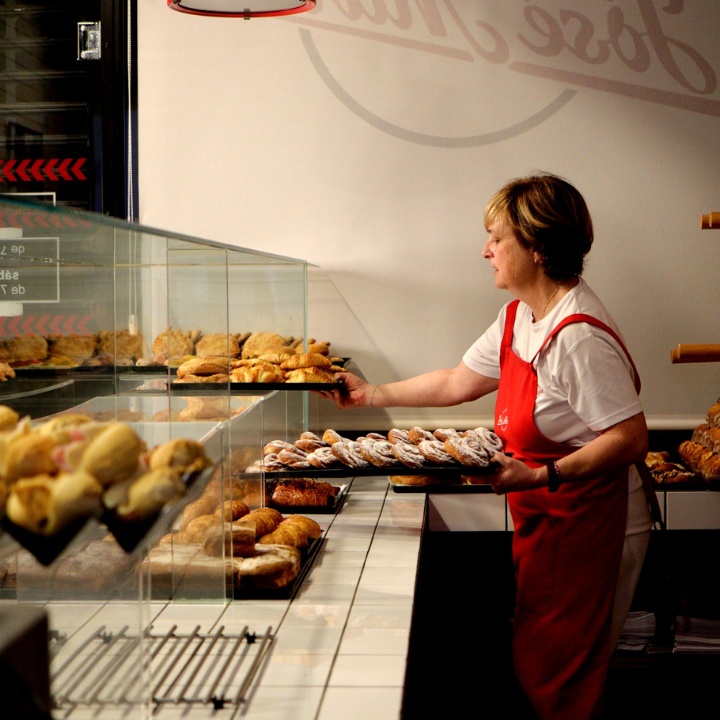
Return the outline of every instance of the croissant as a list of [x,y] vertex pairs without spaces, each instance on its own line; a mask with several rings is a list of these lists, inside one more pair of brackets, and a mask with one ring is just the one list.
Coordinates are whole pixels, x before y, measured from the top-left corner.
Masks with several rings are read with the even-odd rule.
[[275,544],[288,545],[299,548],[304,548],[308,546],[310,540],[319,537],[322,533],[320,526],[311,519],[304,516],[296,515],[292,515],[281,522],[274,531],[259,538],[258,543],[263,544]]
[[264,508],[258,508],[252,511],[238,520],[237,523],[251,527],[255,530],[256,537],[260,537],[274,531],[279,524],[283,519],[282,513],[272,508],[262,507]]
[[273,382],[283,383],[285,379],[285,374],[278,365],[263,362],[254,364],[250,366],[243,366],[235,369],[231,372],[230,377],[231,382],[243,383],[254,382],[266,383]]
[[309,368],[301,368],[285,372],[285,383],[332,383],[336,382],[334,374],[329,371],[319,367],[313,367]]
[[250,510],[247,504],[240,500],[234,499],[232,500],[227,500],[215,510],[215,514],[222,517],[226,522],[233,522],[248,514]]
[[281,363],[282,370],[292,370],[306,368],[328,368],[333,364],[331,359],[327,355],[320,353],[306,353],[299,353],[289,357]]

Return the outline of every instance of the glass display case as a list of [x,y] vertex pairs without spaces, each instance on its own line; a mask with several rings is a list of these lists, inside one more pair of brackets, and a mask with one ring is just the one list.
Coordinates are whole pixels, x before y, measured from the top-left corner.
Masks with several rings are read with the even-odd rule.
[[[0,197],[0,405],[10,407],[36,429],[59,417],[78,413],[99,424],[121,423],[130,427],[148,451],[179,437],[200,442],[211,465],[187,482],[187,492],[138,526],[117,524],[105,509],[72,526],[72,533],[31,537],[12,523],[3,509],[0,533],[0,603],[9,608],[31,605],[49,608],[53,675],[83,676],[94,683],[93,672],[72,667],[77,661],[101,667],[109,645],[122,644],[122,659],[109,650],[108,669],[112,675],[119,662],[145,670],[152,661],[151,610],[157,602],[228,603],[241,589],[232,566],[233,548],[223,545],[215,557],[197,560],[200,546],[194,543],[190,559],[186,544],[176,542],[190,507],[201,502],[212,485],[218,493],[210,518],[222,534],[228,520],[219,509],[234,497],[232,479],[262,458],[267,438],[294,438],[308,428],[309,385],[233,381],[228,371],[186,382],[178,370],[186,362],[221,358],[228,363],[243,358],[244,343],[262,334],[300,353],[307,347],[307,269],[306,262],[134,225],[110,218]],[[250,509],[263,508],[267,496],[263,472],[244,475],[242,499]],[[146,715],[152,701],[149,685],[137,676],[122,701]],[[248,583],[244,597],[287,597],[293,587],[269,588]],[[53,686],[53,701],[61,706],[76,702],[75,681],[68,680],[71,690]],[[73,625],[84,613],[82,628],[94,626],[96,617],[110,617],[88,638]],[[98,687],[83,690],[82,705],[100,697]],[[160,561],[150,553],[160,548]],[[213,340],[201,351],[203,339]]]

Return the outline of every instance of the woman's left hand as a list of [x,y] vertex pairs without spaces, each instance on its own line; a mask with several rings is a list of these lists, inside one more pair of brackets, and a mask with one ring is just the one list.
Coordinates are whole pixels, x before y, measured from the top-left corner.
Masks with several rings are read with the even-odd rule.
[[490,474],[486,478],[496,494],[501,495],[511,492],[538,488],[548,484],[540,476],[542,468],[534,470],[522,462],[502,453],[496,453],[492,458],[492,462],[496,464],[499,469],[497,473]]

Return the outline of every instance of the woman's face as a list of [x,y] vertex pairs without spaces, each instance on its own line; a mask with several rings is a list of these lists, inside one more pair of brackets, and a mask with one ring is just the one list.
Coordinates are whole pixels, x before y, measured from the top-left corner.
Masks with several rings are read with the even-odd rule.
[[512,230],[502,219],[491,221],[487,228],[489,235],[483,250],[483,257],[489,260],[494,273],[495,286],[500,289],[506,289],[514,294],[534,283],[541,271],[541,267],[536,263],[533,251],[520,244]]

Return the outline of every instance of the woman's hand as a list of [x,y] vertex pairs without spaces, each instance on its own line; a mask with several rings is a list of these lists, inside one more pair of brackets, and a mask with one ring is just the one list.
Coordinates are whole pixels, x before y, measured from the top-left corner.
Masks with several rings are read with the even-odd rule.
[[342,383],[340,387],[335,387],[331,390],[318,391],[322,397],[332,400],[338,408],[343,409],[353,408],[367,406],[369,403],[370,395],[376,386],[368,383],[352,373],[346,372],[339,372],[335,374],[336,380]]
[[515,491],[534,489],[540,487],[547,486],[547,479],[542,476],[547,471],[542,467],[534,470],[522,462],[502,453],[496,453],[491,459],[499,468],[498,472],[487,476],[487,481],[492,487],[494,492],[499,495],[503,495]]

